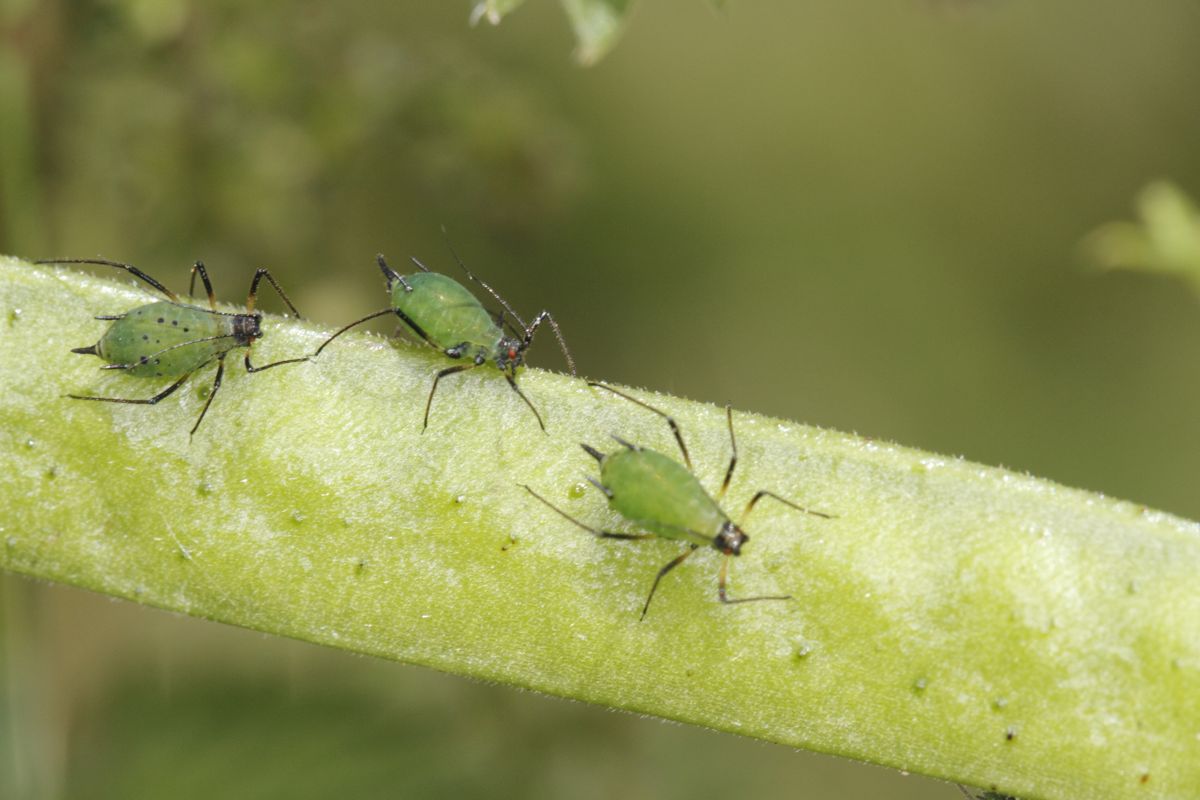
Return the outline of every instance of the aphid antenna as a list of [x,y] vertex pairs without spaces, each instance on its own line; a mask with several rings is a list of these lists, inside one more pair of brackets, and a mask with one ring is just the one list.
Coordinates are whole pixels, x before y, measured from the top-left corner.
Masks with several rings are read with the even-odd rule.
[[395,313],[391,307],[375,312],[348,324],[344,326],[326,339],[309,358],[315,358],[334,340],[356,326],[379,317]]
[[524,331],[527,337],[529,334],[530,328],[522,318],[500,294],[472,272],[464,263],[450,241],[445,225],[441,228],[444,240],[453,258],[470,280],[478,284],[494,297],[517,322]]
[[34,260],[34,264],[82,264],[105,265],[124,269],[162,293],[173,302],[178,302],[177,295],[138,268],[130,264],[110,260],[97,257],[98,258],[59,258]]

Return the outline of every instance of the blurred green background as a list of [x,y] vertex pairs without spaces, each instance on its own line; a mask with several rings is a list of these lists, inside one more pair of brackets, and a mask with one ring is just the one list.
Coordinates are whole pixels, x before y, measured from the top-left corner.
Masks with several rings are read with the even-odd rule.
[[[204,258],[224,299],[242,297],[254,266],[271,266],[305,314],[334,326],[384,305],[373,254],[414,255],[450,273],[441,225],[467,261],[523,310],[553,309],[584,373],[1014,468],[1200,518],[1199,304],[1181,281],[1084,269],[1078,240],[1102,222],[1131,216],[1135,192],[1158,176],[1200,192],[1200,7],[1193,1],[731,0],[722,14],[698,0],[641,2],[614,52],[591,70],[573,65],[571,32],[556,2],[533,0],[498,27],[467,25],[467,1],[0,0],[0,251],[27,257],[100,254],[135,262],[178,289],[192,260]],[[945,784],[260,636],[4,575],[0,579],[0,797],[582,797],[959,797]],[[535,364],[562,368],[549,338],[532,351]]]

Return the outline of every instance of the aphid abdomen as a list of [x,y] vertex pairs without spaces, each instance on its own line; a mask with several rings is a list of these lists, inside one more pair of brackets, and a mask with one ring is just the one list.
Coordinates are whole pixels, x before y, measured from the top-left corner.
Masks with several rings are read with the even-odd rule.
[[419,272],[402,279],[412,288],[409,292],[399,280],[392,287],[393,307],[416,325],[433,345],[443,350],[465,344],[484,349],[490,355],[495,351],[503,334],[487,311],[467,289],[449,277],[437,273]]
[[178,377],[192,372],[239,343],[233,335],[233,316],[210,313],[205,310],[163,301],[146,305],[131,310],[121,319],[115,320],[99,341],[97,352],[107,362],[113,365],[132,364],[126,373],[138,377]]
[[655,451],[626,449],[605,456],[601,465],[601,482],[611,493],[610,506],[623,516],[662,538],[683,540],[698,545],[710,545],[726,518],[698,481],[683,465]]

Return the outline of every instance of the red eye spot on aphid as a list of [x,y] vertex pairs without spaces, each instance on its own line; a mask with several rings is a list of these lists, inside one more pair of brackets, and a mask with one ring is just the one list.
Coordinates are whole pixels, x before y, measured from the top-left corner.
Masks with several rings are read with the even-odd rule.
[[510,347],[508,351],[508,356],[509,360],[513,360],[516,358],[517,352],[515,348]]

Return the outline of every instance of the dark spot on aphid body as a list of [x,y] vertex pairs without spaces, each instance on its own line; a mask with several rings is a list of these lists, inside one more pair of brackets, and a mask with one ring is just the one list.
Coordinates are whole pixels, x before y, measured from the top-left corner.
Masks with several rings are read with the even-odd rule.
[[174,326],[178,326],[178,320],[172,320],[172,323],[170,323]]
[[147,334],[143,334],[142,337],[143,341],[147,341],[150,339],[149,338]]
[[162,317],[157,318],[157,323],[161,324],[164,322],[164,318]]

